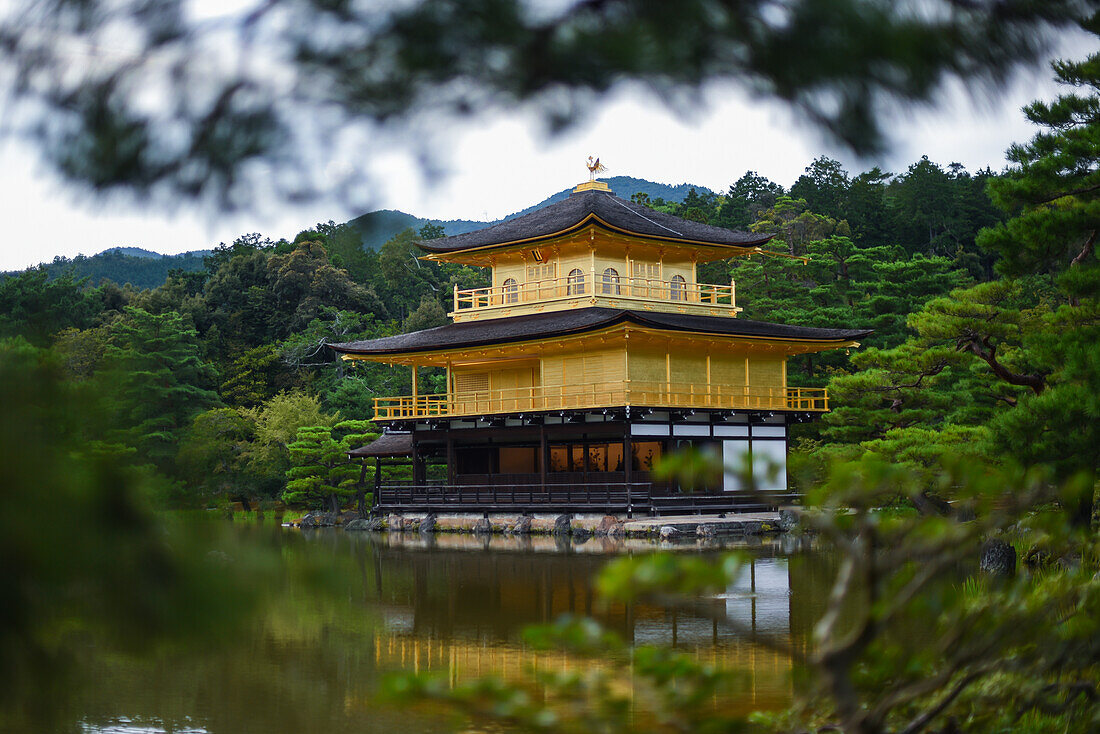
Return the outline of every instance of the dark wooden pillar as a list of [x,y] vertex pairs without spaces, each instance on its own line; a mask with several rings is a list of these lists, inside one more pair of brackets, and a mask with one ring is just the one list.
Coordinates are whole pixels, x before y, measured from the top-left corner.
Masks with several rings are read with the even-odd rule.
[[446,431],[446,451],[447,473],[447,482],[449,487],[455,486],[456,482],[456,460],[454,442],[449,425]]
[[547,490],[547,478],[549,462],[549,449],[547,441],[545,422],[540,425],[540,451],[541,455],[540,470],[540,479],[541,489],[544,494]]
[[413,485],[425,485],[425,474],[423,461],[420,455],[418,445],[414,437],[412,444],[412,450],[411,454],[413,469]]
[[629,485],[633,480],[633,461],[632,450],[633,452],[631,429],[630,424],[626,423],[624,428],[623,447],[624,480]]
[[628,500],[628,517],[633,517],[633,497],[632,493],[633,469],[632,442],[631,427],[628,419],[624,425],[623,452],[624,481],[626,485]]

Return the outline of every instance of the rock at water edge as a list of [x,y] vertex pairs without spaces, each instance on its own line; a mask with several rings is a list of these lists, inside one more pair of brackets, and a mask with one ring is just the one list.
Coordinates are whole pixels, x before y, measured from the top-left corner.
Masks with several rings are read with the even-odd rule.
[[509,532],[516,535],[527,535],[531,533],[532,517],[523,514],[519,519],[510,529]]

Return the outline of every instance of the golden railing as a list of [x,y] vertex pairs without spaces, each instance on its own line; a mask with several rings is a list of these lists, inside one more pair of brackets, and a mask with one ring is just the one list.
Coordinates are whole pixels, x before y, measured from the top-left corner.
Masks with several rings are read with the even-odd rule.
[[541,302],[557,299],[584,296],[654,300],[673,303],[696,304],[736,310],[735,284],[717,285],[693,283],[682,281],[627,277],[606,275],[599,271],[587,271],[576,275],[520,283],[514,282],[490,287],[462,290],[454,289],[453,311],[483,309]]
[[826,412],[829,408],[826,388],[733,386],[659,382],[616,381],[598,383],[527,387],[457,393],[376,398],[374,402],[376,419],[389,419],[501,414],[534,411],[589,409],[632,405],[653,407]]

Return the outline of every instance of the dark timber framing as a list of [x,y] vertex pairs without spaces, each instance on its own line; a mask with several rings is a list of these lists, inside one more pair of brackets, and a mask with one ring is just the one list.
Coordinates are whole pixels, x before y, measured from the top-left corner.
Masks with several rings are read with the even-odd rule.
[[[474,418],[390,422],[389,429],[411,432],[410,456],[415,471],[412,483],[375,486],[375,510],[381,512],[549,512],[651,514],[769,510],[793,500],[785,490],[751,494],[728,487],[728,477],[708,488],[687,489],[656,479],[634,459],[636,445],[659,445],[662,453],[689,445],[719,447],[732,440],[751,457],[757,444],[780,444],[785,455],[789,423],[807,420],[810,414],[695,410],[689,411],[631,407],[613,410],[482,416]],[[501,473],[499,449],[526,449],[537,452],[535,466],[525,473]],[[615,470],[591,468],[591,447],[621,447],[621,467]],[[554,447],[568,455],[579,448],[583,463],[579,471],[551,471],[551,451]],[[461,454],[479,453],[484,471],[462,471]],[[441,467],[436,482],[428,478],[428,467]]]

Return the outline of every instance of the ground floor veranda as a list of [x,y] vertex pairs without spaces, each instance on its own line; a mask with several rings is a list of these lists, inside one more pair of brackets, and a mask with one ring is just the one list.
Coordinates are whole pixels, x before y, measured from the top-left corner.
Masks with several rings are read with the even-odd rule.
[[[788,424],[809,418],[807,414],[774,412],[623,410],[501,416],[425,422],[406,421],[390,423],[388,451],[373,456],[376,465],[373,506],[379,511],[528,512],[599,512],[625,515],[688,512],[754,511],[791,502],[786,479]],[[662,457],[686,450],[696,451],[697,466],[725,467],[716,471],[664,477],[655,471]],[[412,462],[411,478],[399,481],[386,477],[385,462]],[[392,451],[395,436],[405,447],[400,453]],[[370,461],[371,453],[359,454]]]

